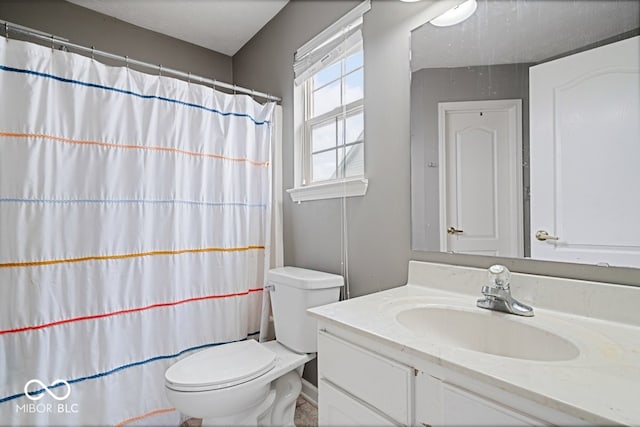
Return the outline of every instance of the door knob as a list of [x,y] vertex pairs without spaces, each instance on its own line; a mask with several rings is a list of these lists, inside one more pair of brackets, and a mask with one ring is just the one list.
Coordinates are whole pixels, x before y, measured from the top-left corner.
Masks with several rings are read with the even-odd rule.
[[447,229],[447,233],[450,234],[456,234],[463,233],[463,230],[457,229],[455,227],[451,226]]
[[536,239],[540,241],[553,240],[558,240],[560,239],[556,236],[549,235],[548,231],[542,230],[538,230],[535,235]]

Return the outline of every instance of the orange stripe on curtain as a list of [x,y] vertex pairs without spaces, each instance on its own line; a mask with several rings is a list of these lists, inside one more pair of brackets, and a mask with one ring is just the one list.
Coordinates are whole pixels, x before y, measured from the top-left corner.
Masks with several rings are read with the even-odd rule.
[[168,147],[112,143],[88,140],[79,140],[45,134],[4,132],[0,131],[0,137],[29,138],[42,139],[46,139],[58,142],[83,145],[90,145],[106,147],[110,147],[124,149],[132,149],[150,151],[155,151],[170,152],[192,156],[199,157],[213,158],[223,160],[238,162],[244,162],[258,166],[269,166],[269,161],[260,162],[246,158],[231,157],[210,153],[203,153]]
[[158,409],[142,415],[126,419],[118,423],[115,427],[121,427],[127,424],[129,424],[152,416],[161,414],[175,411],[177,409],[173,408],[167,408],[163,409]]
[[166,255],[177,255],[187,253],[223,252],[233,252],[253,250],[260,250],[265,249],[265,246],[252,246],[228,248],[222,248],[218,247],[176,250],[166,250],[124,254],[97,256],[92,256],[72,258],[37,261],[11,262],[7,263],[0,263],[0,268],[31,267],[64,263],[73,263],[89,261],[94,261],[122,259],[151,256]]

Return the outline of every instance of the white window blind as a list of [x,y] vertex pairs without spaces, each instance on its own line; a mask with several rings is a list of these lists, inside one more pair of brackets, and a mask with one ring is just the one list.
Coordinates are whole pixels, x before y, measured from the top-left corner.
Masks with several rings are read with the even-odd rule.
[[294,66],[295,84],[300,85],[310,77],[322,69],[340,60],[349,49],[362,42],[362,26],[363,16],[371,7],[370,0],[365,0],[333,24],[297,50],[294,59]]

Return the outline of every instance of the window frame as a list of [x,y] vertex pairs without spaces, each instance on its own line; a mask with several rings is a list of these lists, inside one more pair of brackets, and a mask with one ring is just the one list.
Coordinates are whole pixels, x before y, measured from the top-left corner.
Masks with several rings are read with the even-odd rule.
[[[319,124],[333,120],[344,120],[353,115],[363,113],[363,138],[349,143],[343,142],[325,151],[336,150],[336,157],[340,150],[360,143],[365,152],[365,135],[364,137],[365,114],[364,61],[364,46],[360,44],[341,55],[339,61],[344,61],[353,54],[362,51],[363,55],[363,64],[347,73],[341,65],[340,77],[324,84],[323,88],[337,81],[341,82],[342,97],[344,94],[344,80],[353,73],[362,70],[363,76],[363,97],[346,105],[340,105],[315,117],[309,117],[312,110],[312,83],[314,76],[331,66],[335,65],[335,62],[319,70],[299,85],[294,85],[294,125],[296,129],[294,140],[294,188],[287,190],[294,202],[345,197],[360,196],[366,194],[368,183],[366,176],[366,158],[363,158],[363,175],[348,177],[341,177],[313,182],[312,175],[312,164],[311,129]],[[339,161],[336,161],[336,174],[340,173],[338,169]]]

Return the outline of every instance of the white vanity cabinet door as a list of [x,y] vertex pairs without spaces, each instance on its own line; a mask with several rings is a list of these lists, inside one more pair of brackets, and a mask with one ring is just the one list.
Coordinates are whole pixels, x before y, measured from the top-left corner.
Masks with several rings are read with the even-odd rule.
[[421,371],[416,378],[416,424],[424,426],[534,426],[549,425],[543,421],[517,411],[464,389],[444,382]]
[[415,425],[420,426],[438,426],[443,424],[442,415],[442,382],[438,379],[431,376],[421,371],[419,371],[415,380]]
[[319,393],[321,397],[319,401],[319,417],[318,422],[320,426],[383,426],[396,425],[392,421],[377,413],[365,405],[359,402],[352,397],[335,387],[325,380],[320,379],[318,384],[319,388]]
[[[413,421],[413,369],[405,365],[348,342],[329,333],[320,331],[318,335],[318,367],[319,379],[327,381],[379,412],[402,425],[411,425]],[[321,403],[324,398],[321,392],[319,399]]]
[[444,383],[442,385],[442,412],[444,425],[461,426],[539,426],[547,424],[542,421],[520,413],[516,411],[452,385]]

